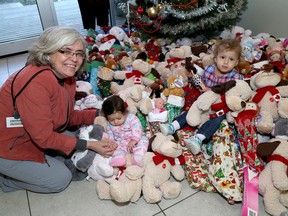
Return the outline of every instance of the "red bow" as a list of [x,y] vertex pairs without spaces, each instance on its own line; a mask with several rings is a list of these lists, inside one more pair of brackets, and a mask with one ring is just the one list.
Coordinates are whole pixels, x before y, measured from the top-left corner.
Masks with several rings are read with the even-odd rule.
[[216,111],[218,112],[209,115],[210,118],[213,118],[224,115],[225,114],[229,111],[229,109],[226,103],[225,94],[223,94],[222,96],[221,94],[220,100],[221,98],[221,102],[214,104],[211,105],[211,110]]
[[273,97],[276,102],[280,102],[279,101],[281,97],[278,90],[273,86],[266,86],[268,87],[264,87],[256,90],[257,94],[253,97],[252,101],[256,103],[259,103],[267,92],[270,92],[271,93]]
[[[277,161],[281,162],[287,166],[288,166],[288,160],[282,156],[277,154],[273,155],[272,155],[268,158],[268,162],[273,161]],[[288,169],[287,167],[286,173],[288,173]]]
[[120,177],[124,172],[126,168],[127,167],[119,167],[119,170],[115,178],[115,180],[119,180]]
[[169,68],[176,63],[180,61],[182,61],[186,59],[184,58],[172,58],[167,60],[168,66],[167,64],[166,68]]
[[104,43],[112,39],[116,39],[117,38],[113,35],[109,34],[107,35],[99,40],[101,41],[99,42]]
[[172,166],[176,164],[176,162],[176,161],[180,161],[177,164],[184,164],[185,162],[185,157],[182,155],[177,158],[165,156],[161,154],[157,153],[159,152],[154,152],[155,155],[153,157],[153,161],[155,165],[157,165],[164,161],[164,160],[168,160],[168,161]]
[[143,73],[137,70],[133,70],[131,73],[126,73],[126,77],[127,79],[133,77],[133,76],[138,77],[142,77],[143,75]]

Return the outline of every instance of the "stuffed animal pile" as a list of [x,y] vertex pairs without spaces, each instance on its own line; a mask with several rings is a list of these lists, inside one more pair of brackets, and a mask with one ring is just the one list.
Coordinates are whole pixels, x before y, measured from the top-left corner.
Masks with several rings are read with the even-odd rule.
[[[105,98],[113,94],[118,94],[128,105],[129,112],[136,114],[139,118],[146,134],[151,139],[152,150],[145,155],[146,165],[142,168],[128,167],[114,180],[116,169],[112,168],[113,181],[107,181],[98,177],[89,176],[97,181],[97,191],[100,199],[112,199],[118,202],[136,202],[142,194],[147,203],[155,203],[160,202],[162,198],[169,199],[176,198],[181,191],[181,182],[184,177],[181,165],[173,163],[175,157],[181,157],[182,147],[173,141],[172,137],[165,137],[160,133],[159,124],[170,123],[184,111],[188,111],[187,120],[191,132],[208,120],[212,116],[226,114],[228,123],[235,125],[238,135],[241,161],[253,167],[259,172],[261,182],[263,173],[271,162],[265,168],[263,160],[258,157],[255,149],[259,143],[258,139],[275,137],[287,139],[288,133],[286,128],[288,116],[287,106],[288,100],[287,76],[288,72],[288,39],[276,38],[266,32],[253,36],[252,31],[235,25],[230,29],[226,29],[216,38],[212,38],[205,43],[198,43],[189,38],[180,38],[175,41],[171,39],[157,38],[141,41],[141,35],[136,31],[129,32],[123,28],[115,26],[105,33],[90,32],[86,71],[77,76],[77,84],[75,109],[81,110],[90,108],[101,109],[102,103]],[[222,40],[228,38],[239,40],[242,47],[242,56],[236,69],[245,76],[245,80],[230,81],[203,93],[203,88],[199,88],[199,80],[191,79],[191,74],[195,77],[200,77],[205,67],[214,63],[213,49],[216,39]],[[264,203],[268,213],[275,215],[285,212],[283,206],[280,211],[269,210],[273,207],[267,199],[267,192],[261,190],[261,194],[265,195]],[[95,123],[100,122],[105,127],[105,119],[97,117]],[[170,174],[174,176],[176,182],[169,182]],[[275,173],[270,172],[272,180]],[[219,181],[219,176],[213,176]],[[100,169],[94,166],[93,170]],[[155,161],[162,158],[160,162]],[[164,164],[167,169],[163,169]]]

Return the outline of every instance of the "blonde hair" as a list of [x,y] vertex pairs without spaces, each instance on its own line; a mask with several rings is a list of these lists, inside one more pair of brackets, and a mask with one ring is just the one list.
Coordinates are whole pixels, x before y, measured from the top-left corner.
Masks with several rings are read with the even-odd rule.
[[214,54],[215,57],[221,52],[226,50],[233,51],[237,54],[239,60],[240,56],[241,58],[242,48],[240,44],[240,41],[233,39],[224,39],[222,40],[218,40],[215,45]]

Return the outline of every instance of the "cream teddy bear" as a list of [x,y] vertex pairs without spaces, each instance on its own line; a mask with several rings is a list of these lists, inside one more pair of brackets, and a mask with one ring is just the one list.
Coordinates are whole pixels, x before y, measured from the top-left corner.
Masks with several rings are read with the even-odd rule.
[[131,154],[126,156],[127,163],[127,167],[119,170],[116,178],[108,184],[106,181],[100,179],[96,183],[96,191],[100,199],[110,200],[114,200],[119,203],[134,202],[138,201],[141,196],[142,186],[142,179],[144,168],[136,165],[131,165]]
[[[144,165],[145,171],[144,171],[142,192],[144,198],[147,203],[157,203],[161,201],[162,197],[166,199],[173,199],[179,196],[181,189],[181,185],[179,181],[181,181],[184,179],[185,175],[184,171],[181,165],[185,163],[185,159],[182,155],[182,149],[180,145],[174,140],[172,136],[166,136],[160,133],[155,133],[154,140],[151,138],[153,152],[147,152],[144,157]],[[171,175],[172,174],[177,181],[173,182],[169,180]]]
[[288,97],[288,90],[287,86],[281,86],[277,87],[277,85],[281,80],[281,75],[273,71],[273,66],[268,65],[264,65],[262,70],[251,77],[250,82],[251,87],[254,92],[252,97],[252,101],[258,104],[260,108],[260,117],[261,117],[258,121],[257,129],[260,133],[267,134],[271,133],[274,126],[274,122],[279,118],[278,109],[277,110],[278,103],[282,97]]
[[272,135],[273,135],[277,138],[280,138],[288,140],[288,98],[281,98],[281,99],[278,104],[278,108],[279,118],[275,123],[275,126]]
[[136,84],[142,84],[146,86],[150,86],[155,81],[145,76],[147,76],[151,71],[151,66],[146,62],[141,59],[135,59],[137,60],[133,61],[132,66],[133,70],[131,72],[129,71],[116,71],[114,75],[114,79],[117,80],[124,80],[124,81],[123,85],[120,85],[115,82],[111,82],[111,90],[113,94],[117,93],[122,90],[124,90],[128,87],[130,87]]
[[126,90],[119,91],[119,95],[123,100],[123,101],[127,103],[128,107],[127,108],[129,112],[136,114],[138,109],[143,113],[146,114],[152,110],[152,105],[149,98],[148,97],[148,92],[145,91],[146,87],[143,85],[134,85],[132,86],[125,89]]
[[243,80],[232,80],[221,85],[215,86],[209,91],[205,92],[197,98],[197,100],[193,103],[188,112],[186,118],[188,124],[193,127],[200,126],[211,118],[219,116],[226,114],[227,119],[229,122],[233,122],[232,112],[238,112],[242,111],[245,107],[247,102],[251,97],[253,92],[247,82]]
[[257,152],[259,156],[267,158],[268,156],[268,162],[263,171],[259,175],[259,192],[263,197],[265,211],[270,214],[274,216],[287,216],[288,212],[286,207],[288,207],[288,180],[287,176],[288,154],[288,141],[283,139],[277,138],[273,138],[267,143],[260,143],[257,147]]

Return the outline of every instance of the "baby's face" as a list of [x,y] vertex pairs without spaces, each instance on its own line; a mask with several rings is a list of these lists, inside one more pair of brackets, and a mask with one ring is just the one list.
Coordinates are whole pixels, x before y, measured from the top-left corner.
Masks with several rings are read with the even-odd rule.
[[121,112],[122,111],[118,111],[112,114],[107,116],[107,118],[110,124],[114,126],[118,126],[122,125],[125,121],[126,119],[126,115]]
[[158,108],[164,108],[164,100],[159,98],[159,100],[158,98],[155,102],[155,107]]
[[223,75],[228,73],[231,72],[238,63],[239,61],[239,57],[235,51],[228,50],[224,50],[226,51],[219,52],[215,59],[215,62],[217,66],[216,71],[217,69],[218,75]]

